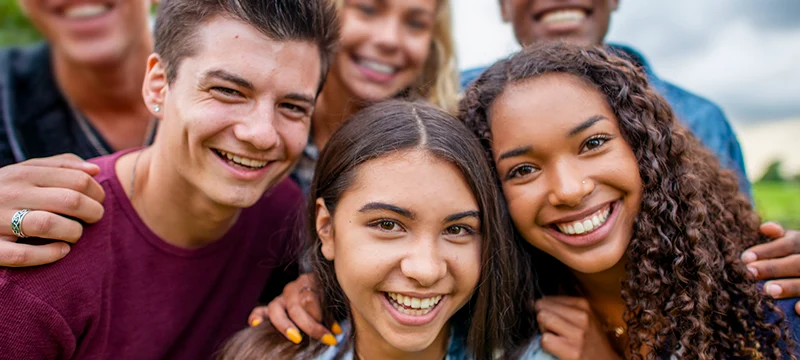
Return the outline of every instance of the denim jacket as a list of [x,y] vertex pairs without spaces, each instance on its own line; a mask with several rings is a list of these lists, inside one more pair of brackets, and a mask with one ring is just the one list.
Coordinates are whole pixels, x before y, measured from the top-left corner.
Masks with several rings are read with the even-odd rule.
[[[678,118],[699,138],[701,142],[713,152],[719,159],[723,167],[734,171],[738,177],[740,189],[752,199],[750,183],[747,178],[741,148],[737,138],[724,114],[718,106],[706,99],[687,91],[656,76],[646,59],[638,52],[630,47],[619,45],[608,45],[608,47],[619,55],[627,58],[643,68],[652,86],[669,102]],[[466,70],[461,73],[461,85],[464,89],[475,80],[486,68],[482,67]]]

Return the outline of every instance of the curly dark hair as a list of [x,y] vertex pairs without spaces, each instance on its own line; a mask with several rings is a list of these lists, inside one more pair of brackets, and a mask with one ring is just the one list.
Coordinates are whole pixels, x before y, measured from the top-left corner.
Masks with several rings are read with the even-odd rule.
[[[626,355],[639,360],[641,349],[650,349],[647,359],[672,355],[687,359],[756,358],[780,359],[795,347],[783,314],[757,287],[739,257],[742,249],[765,241],[758,229],[760,220],[748,200],[739,190],[736,176],[730,171],[721,170],[718,159],[685,128],[677,122],[668,102],[652,88],[642,70],[610,49],[581,47],[560,43],[534,46],[497,63],[483,73],[467,91],[460,105],[460,117],[479,137],[489,158],[493,159],[491,148],[491,108],[494,101],[509,85],[549,73],[568,74],[589,83],[604,96],[618,120],[621,134],[634,150],[643,186],[641,210],[636,219],[627,255],[627,279],[623,281],[621,295],[626,305],[624,320],[627,325],[629,338]],[[555,291],[575,283],[564,265],[540,251],[528,249],[537,260],[547,258],[562,269],[561,275],[537,279],[544,292]],[[524,328],[535,327],[535,316],[529,312],[521,317],[519,333],[532,332]],[[529,298],[533,298],[533,284],[522,289]]]

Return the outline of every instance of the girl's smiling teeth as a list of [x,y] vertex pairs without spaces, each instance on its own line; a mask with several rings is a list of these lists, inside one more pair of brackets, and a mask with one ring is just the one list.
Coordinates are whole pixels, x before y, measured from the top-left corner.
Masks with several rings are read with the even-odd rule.
[[603,208],[593,213],[582,219],[575,221],[554,224],[559,231],[565,234],[572,235],[580,235],[586,233],[590,233],[601,226],[606,222],[611,211],[611,204],[608,204]]
[[390,65],[383,63],[375,61],[364,59],[358,59],[357,62],[360,66],[367,68],[378,73],[387,75],[391,75],[395,73],[397,69]]
[[400,312],[407,315],[418,316],[425,315],[435,308],[442,299],[442,295],[438,295],[434,297],[426,298],[421,298],[411,297],[396,293],[384,292],[385,295],[393,307]]
[[230,165],[239,167],[244,168],[250,170],[256,170],[264,167],[269,163],[266,161],[257,160],[243,157],[230,153],[221,150],[213,149],[216,154],[227,161]]

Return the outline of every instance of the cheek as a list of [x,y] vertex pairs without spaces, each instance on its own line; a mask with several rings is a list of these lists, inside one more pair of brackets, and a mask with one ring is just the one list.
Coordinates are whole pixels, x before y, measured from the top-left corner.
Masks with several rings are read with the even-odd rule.
[[285,144],[287,152],[292,160],[300,156],[308,141],[309,133],[308,125],[304,122],[296,121],[292,121],[286,124],[280,131],[282,139]]
[[421,72],[428,58],[431,54],[432,42],[432,38],[430,34],[413,38],[406,42],[405,47],[410,61],[413,66],[414,71]]
[[348,16],[346,10],[341,19],[340,42],[339,46],[341,50],[340,53],[347,50],[351,50],[369,38],[370,34],[370,28],[369,23],[362,21],[357,16]]
[[451,255],[448,266],[459,287],[465,291],[470,292],[476,288],[480,277],[481,267],[481,240],[477,240],[468,245],[452,245],[455,247],[445,251]]
[[512,220],[521,228],[524,228],[526,223],[532,223],[535,216],[534,210],[537,206],[536,201],[536,195],[531,192],[536,189],[534,189],[532,184],[525,184],[527,185],[513,186],[504,185],[503,187],[504,193]]

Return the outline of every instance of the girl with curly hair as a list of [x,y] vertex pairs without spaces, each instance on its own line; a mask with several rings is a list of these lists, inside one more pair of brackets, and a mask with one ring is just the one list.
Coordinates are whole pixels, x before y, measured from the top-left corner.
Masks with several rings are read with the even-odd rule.
[[651,88],[645,75],[631,63],[600,48],[582,48],[562,43],[532,47],[492,66],[467,91],[460,110],[461,117],[480,138],[493,164],[520,242],[534,246],[528,250],[540,275],[538,281],[523,285],[521,297],[531,299],[542,293],[544,297],[536,301],[535,310],[524,312],[512,333],[520,342],[542,330],[542,347],[562,359],[643,358],[728,359],[793,358],[794,341],[788,327],[798,323],[790,301],[786,305],[787,318],[778,306],[761,293],[739,256],[744,248],[766,241],[758,232],[759,219],[747,199],[739,192],[735,175],[721,169],[717,159],[676,119],[667,102]]

